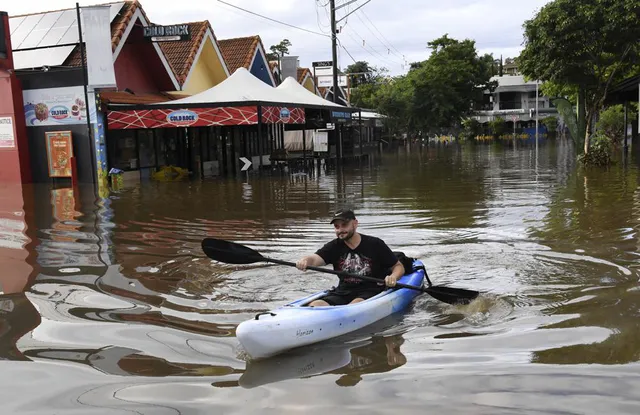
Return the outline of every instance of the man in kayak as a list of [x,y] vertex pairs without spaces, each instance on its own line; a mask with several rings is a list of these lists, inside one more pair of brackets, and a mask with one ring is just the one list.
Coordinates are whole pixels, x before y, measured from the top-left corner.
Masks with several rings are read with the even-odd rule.
[[341,305],[356,303],[375,296],[387,287],[394,287],[398,279],[404,275],[404,267],[384,241],[379,238],[363,234],[357,232],[358,222],[353,211],[347,209],[337,211],[330,222],[334,227],[337,238],[329,242],[313,254],[304,257],[297,261],[296,267],[304,271],[310,266],[320,267],[329,264],[333,265],[334,270],[380,279],[380,283],[374,283],[353,277],[345,277],[340,280],[338,287],[321,300],[312,301],[309,306],[318,306]]

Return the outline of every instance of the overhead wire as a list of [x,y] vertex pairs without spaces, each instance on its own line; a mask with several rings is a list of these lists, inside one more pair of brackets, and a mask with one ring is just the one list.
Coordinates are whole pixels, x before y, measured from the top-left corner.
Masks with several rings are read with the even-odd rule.
[[[366,22],[361,18],[359,13],[356,13],[356,16],[362,23],[367,29],[383,46],[387,48],[388,54],[392,53],[392,51],[390,46],[383,41],[374,33]],[[393,51],[393,54],[397,56],[401,59],[404,57],[396,54],[398,53],[394,52]]]
[[218,2],[226,5],[233,8],[241,10],[245,12],[262,18],[274,22],[299,30],[307,32],[313,34],[325,37],[331,37],[324,33],[317,32],[297,26],[275,19],[254,12],[232,4],[222,0],[217,0]]
[[374,28],[387,42],[389,46],[402,56],[404,61],[406,61],[404,54],[403,54],[396,48],[391,43],[377,27],[371,20],[365,12],[364,10],[360,10],[360,13],[371,23]]

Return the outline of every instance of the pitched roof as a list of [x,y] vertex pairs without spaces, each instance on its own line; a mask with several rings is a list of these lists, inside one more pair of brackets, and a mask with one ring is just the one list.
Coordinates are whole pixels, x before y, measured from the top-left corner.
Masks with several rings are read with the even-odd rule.
[[[114,52],[118,46],[128,26],[136,11],[139,10],[146,21],[150,22],[140,4],[137,0],[126,0],[118,13],[111,23],[112,47],[112,52]],[[64,63],[64,66],[82,66],[80,49],[77,45]]]
[[99,94],[102,102],[109,104],[109,103],[116,104],[149,104],[169,101],[181,98],[181,96],[176,96],[166,93],[138,93],[134,94],[124,91],[104,91]]
[[232,75],[238,68],[243,67],[249,70],[257,47],[262,44],[260,37],[256,35],[256,36],[219,40],[218,42],[220,49],[229,71]]
[[188,23],[191,36],[190,40],[186,41],[172,42],[160,42],[159,45],[166,58],[180,85],[184,85],[187,77],[195,61],[196,56],[203,40],[205,39],[208,28],[215,39],[215,35],[208,21],[196,22]]
[[311,75],[310,70],[307,68],[299,68],[301,67],[297,68],[297,79],[299,83],[302,83],[307,73],[309,73],[309,75]]

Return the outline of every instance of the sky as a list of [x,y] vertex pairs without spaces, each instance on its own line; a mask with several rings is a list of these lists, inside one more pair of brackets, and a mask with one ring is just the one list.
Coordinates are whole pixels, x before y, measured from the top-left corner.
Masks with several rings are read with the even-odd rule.
[[[364,60],[374,66],[387,68],[392,76],[407,73],[410,63],[427,59],[430,52],[426,43],[447,33],[451,38],[475,40],[479,54],[490,53],[497,57],[516,57],[522,49],[523,39],[522,24],[551,0],[369,0],[358,0],[336,11],[338,20],[362,5],[360,9],[338,23],[339,30],[338,39],[344,48],[338,47],[338,65],[343,68],[357,60]],[[317,33],[311,33],[266,20],[229,6],[217,0],[141,0],[141,5],[154,24],[168,25],[187,22],[209,20],[217,38],[224,39],[259,34],[266,49],[286,38],[291,42],[290,55],[299,57],[301,67],[310,67],[313,61],[331,60],[330,22],[328,0],[223,0],[226,2],[251,11]],[[45,2],[38,0],[0,0],[0,11],[5,11],[12,15],[75,7],[75,0],[49,0]],[[99,0],[79,1],[80,5],[101,4]],[[352,0],[336,0],[337,7]]]

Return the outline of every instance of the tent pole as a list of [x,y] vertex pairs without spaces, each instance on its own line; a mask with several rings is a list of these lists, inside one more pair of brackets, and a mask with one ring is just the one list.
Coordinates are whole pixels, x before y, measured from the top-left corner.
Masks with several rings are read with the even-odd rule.
[[262,132],[262,126],[263,128],[262,119],[262,106],[258,105],[257,109],[258,123],[258,132],[257,136],[258,144],[257,149],[258,147],[259,163],[258,161],[259,171],[262,169],[263,163],[263,159]]
[[306,162],[307,164],[306,155],[306,123],[303,127],[302,133],[303,149],[303,164],[305,172],[306,172]]

